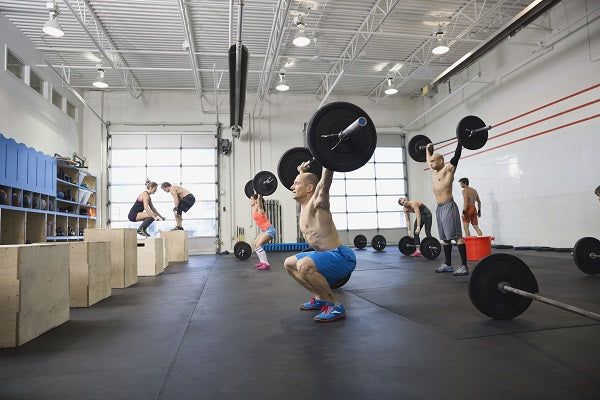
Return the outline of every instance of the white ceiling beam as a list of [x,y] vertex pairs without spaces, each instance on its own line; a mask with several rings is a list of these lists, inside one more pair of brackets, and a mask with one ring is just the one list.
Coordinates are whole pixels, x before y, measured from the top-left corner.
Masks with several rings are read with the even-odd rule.
[[188,54],[190,61],[191,66],[193,73],[195,86],[198,98],[202,98],[202,86],[200,74],[198,70],[198,62],[196,57],[196,53],[194,39],[191,22],[190,20],[188,7],[184,0],[179,0],[179,5],[182,22],[184,30],[185,40],[188,44]]

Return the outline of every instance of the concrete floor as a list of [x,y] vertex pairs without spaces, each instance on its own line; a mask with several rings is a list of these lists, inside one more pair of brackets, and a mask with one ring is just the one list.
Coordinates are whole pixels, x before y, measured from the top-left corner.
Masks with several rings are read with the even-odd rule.
[[[533,304],[525,314],[511,321],[491,321],[472,307],[467,294],[467,278],[431,272],[440,262],[401,256],[396,248],[389,247],[381,254],[368,249],[357,252],[358,266],[349,283],[339,292],[348,310],[348,319],[330,324],[316,324],[311,313],[297,310],[308,295],[279,267],[287,253],[270,253],[273,271],[260,272],[252,268],[256,260],[238,261],[232,256],[195,256],[187,263],[170,266],[160,277],[140,278],[139,284],[127,289],[114,289],[112,297],[88,309],[72,309],[71,321],[16,349],[0,349],[0,399],[441,399],[600,399],[600,325],[590,320],[541,304]],[[600,276],[587,276],[577,269],[568,254],[513,251],[528,263],[537,277],[542,294],[600,312]]]

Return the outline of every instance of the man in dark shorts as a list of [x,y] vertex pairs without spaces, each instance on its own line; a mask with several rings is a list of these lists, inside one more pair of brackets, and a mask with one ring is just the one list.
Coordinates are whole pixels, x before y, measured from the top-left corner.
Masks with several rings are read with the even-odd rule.
[[300,306],[301,310],[321,312],[312,318],[318,322],[329,322],[338,320],[346,317],[346,312],[342,303],[334,296],[330,285],[350,275],[356,267],[356,258],[353,250],[342,244],[330,212],[329,191],[333,177],[333,171],[323,168],[320,182],[316,175],[309,172],[309,164],[305,162],[298,167],[299,174],[292,185],[293,197],[301,206],[299,223],[300,229],[306,241],[315,251],[305,252],[286,258],[284,265],[289,275],[313,295],[310,300]]
[[[401,197],[398,201],[399,205],[403,206],[403,210],[405,218],[408,234],[411,238],[414,238],[415,245],[417,246],[415,252],[410,256],[415,257],[421,256],[420,247],[420,239],[419,235],[422,228],[425,227],[426,235],[427,237],[431,237],[432,215],[430,211],[424,203],[418,200],[410,200],[405,197]],[[410,226],[410,213],[415,213],[415,220],[412,232]]]
[[[477,191],[469,186],[469,178],[460,178],[459,182],[463,191],[463,209],[462,218],[464,231],[466,236],[470,236],[469,224],[472,224],[478,236],[482,236],[482,232],[478,225],[478,217],[481,217],[481,202],[479,197]],[[477,203],[477,208],[474,204]]]
[[[459,142],[456,149],[455,153],[449,164],[445,164],[443,156],[438,153],[433,153],[433,147],[431,143],[426,146],[427,161],[432,174],[432,188],[438,205],[436,211],[436,217],[438,226],[439,236],[443,243],[445,258],[445,263],[434,271],[439,273],[446,272],[453,272],[454,276],[469,275],[466,256],[466,248],[461,229],[461,216],[457,205],[454,201],[452,193],[452,186],[457,165],[461,155],[462,147]],[[454,271],[451,262],[452,245],[451,240],[455,240],[461,257],[461,266]]]
[[173,210],[176,222],[176,227],[172,230],[183,230],[182,223],[182,213],[188,211],[194,205],[195,201],[195,197],[186,189],[181,186],[172,185],[168,182],[162,182],[161,187],[165,192],[170,193],[173,197],[175,206]]

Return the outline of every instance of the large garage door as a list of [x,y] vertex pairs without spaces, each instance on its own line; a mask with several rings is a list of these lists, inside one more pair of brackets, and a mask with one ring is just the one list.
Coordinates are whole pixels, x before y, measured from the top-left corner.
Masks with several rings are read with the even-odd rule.
[[136,198],[145,188],[144,182],[147,178],[158,183],[159,189],[151,198],[155,208],[168,220],[153,223],[148,232],[153,235],[162,230],[171,230],[175,225],[173,214],[173,198],[159,187],[165,181],[175,185],[180,185],[191,191],[196,198],[196,203],[184,217],[183,228],[196,237],[217,237],[218,232],[217,181],[217,141],[216,134],[210,133],[129,133],[111,133],[109,145],[109,226],[114,227],[137,227],[139,223],[133,223],[127,220],[128,213]]

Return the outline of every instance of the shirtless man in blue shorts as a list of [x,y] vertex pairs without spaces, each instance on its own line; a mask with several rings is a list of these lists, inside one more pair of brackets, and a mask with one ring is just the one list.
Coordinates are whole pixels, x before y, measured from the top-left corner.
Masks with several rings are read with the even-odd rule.
[[324,168],[320,181],[315,174],[308,172],[309,164],[305,162],[298,167],[299,174],[292,185],[293,197],[301,206],[301,210],[299,222],[300,228],[306,241],[316,251],[304,252],[286,258],[284,265],[291,277],[313,294],[311,299],[300,306],[300,310],[315,311],[321,312],[313,317],[316,322],[332,322],[343,318],[347,315],[343,305],[334,295],[329,285],[353,273],[356,265],[356,258],[353,250],[342,244],[330,212],[329,190],[332,183],[333,171]]

